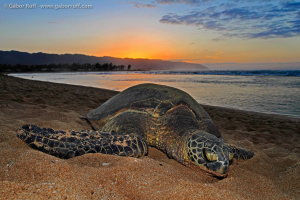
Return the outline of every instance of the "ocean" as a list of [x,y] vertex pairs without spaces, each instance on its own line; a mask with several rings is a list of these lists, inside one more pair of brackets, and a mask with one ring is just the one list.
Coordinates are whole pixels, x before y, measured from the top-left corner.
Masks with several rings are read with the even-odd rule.
[[250,71],[135,71],[129,72],[125,71],[121,72],[80,72],[58,73],[31,73],[9,74],[13,76],[28,79],[87,86],[107,89],[121,91],[131,86],[143,83],[154,83],[166,85],[178,88],[187,92],[201,104],[232,108],[242,110],[284,115],[300,118],[300,70],[293,71],[273,70],[254,70]]

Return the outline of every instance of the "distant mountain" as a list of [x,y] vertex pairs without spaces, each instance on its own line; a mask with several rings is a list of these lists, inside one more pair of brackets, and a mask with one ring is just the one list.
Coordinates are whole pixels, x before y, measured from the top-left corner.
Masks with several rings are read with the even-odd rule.
[[124,65],[126,66],[131,65],[131,70],[184,70],[208,70],[208,68],[200,64],[196,64],[183,62],[176,62],[159,60],[143,59],[120,58],[108,57],[100,57],[90,56],[79,54],[48,54],[40,52],[38,53],[31,53],[15,51],[0,51],[0,64],[6,64],[15,65],[19,64],[24,65],[59,64],[59,63],[63,64],[70,63],[68,64],[77,63],[81,64],[88,63],[94,64],[97,63],[102,64],[107,63],[111,63],[115,65]]

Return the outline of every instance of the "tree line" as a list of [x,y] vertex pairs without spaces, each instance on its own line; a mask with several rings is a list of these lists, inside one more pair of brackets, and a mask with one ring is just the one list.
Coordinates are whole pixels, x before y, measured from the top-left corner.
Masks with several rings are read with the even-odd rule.
[[131,66],[132,65],[128,65],[126,68],[125,65],[114,65],[111,63],[106,63],[102,64],[96,63],[97,64],[83,63],[85,64],[75,63],[71,64],[65,63],[67,64],[51,64],[45,65],[47,64],[41,65],[23,65],[19,64],[15,65],[4,64],[0,64],[0,72],[56,72],[77,71],[119,71],[130,70]]

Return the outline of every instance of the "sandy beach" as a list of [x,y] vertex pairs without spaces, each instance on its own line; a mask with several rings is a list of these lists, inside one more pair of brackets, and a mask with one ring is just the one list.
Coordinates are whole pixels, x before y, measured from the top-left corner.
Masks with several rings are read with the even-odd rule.
[[220,130],[226,142],[254,151],[255,155],[252,159],[245,161],[232,161],[227,178],[220,180],[201,171],[196,171],[168,158],[165,154],[154,148],[150,148],[148,156],[141,158],[131,158],[100,154],[88,154],[66,160],[58,158],[30,148],[16,136],[16,129],[25,124],[34,124],[38,126],[52,128],[56,130],[82,130],[91,129],[87,123],[79,118],[117,94],[118,92],[102,89],[28,80],[0,75],[0,199],[300,199],[300,119],[283,116],[243,111],[211,106],[203,106]]

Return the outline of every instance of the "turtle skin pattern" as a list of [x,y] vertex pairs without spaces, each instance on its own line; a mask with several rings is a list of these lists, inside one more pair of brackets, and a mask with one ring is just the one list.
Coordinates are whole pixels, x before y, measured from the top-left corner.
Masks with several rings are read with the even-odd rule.
[[17,136],[22,140],[28,144],[32,148],[57,157],[66,159],[71,158],[76,156],[80,156],[87,153],[96,153],[111,154],[121,156],[140,157],[146,155],[148,152],[148,146],[144,140],[138,136],[134,135],[126,135],[119,133],[113,132],[113,131],[109,133],[105,132],[88,130],[78,131],[55,131],[49,128],[41,128],[37,126],[33,125],[23,125],[17,132]]
[[[216,138],[204,132],[199,132],[193,135],[189,138],[187,142],[188,152],[188,156],[193,163],[199,167],[203,166],[209,169],[213,172],[217,171],[221,166],[223,164],[223,170],[227,172],[229,166],[228,162],[234,158],[238,160],[246,160],[251,158],[255,155],[253,152],[246,150],[240,147],[234,147],[236,146],[226,144],[221,138]],[[207,162],[208,160],[211,161],[220,160],[224,160],[224,163],[218,163]],[[229,157],[229,160],[226,160],[226,157]],[[218,155],[218,158],[215,156]]]
[[230,152],[232,153],[233,157],[234,158],[238,160],[246,160],[252,158],[254,155],[254,153],[250,151],[248,151],[245,149],[241,147],[237,147],[232,145],[228,145],[229,149],[230,147]]

